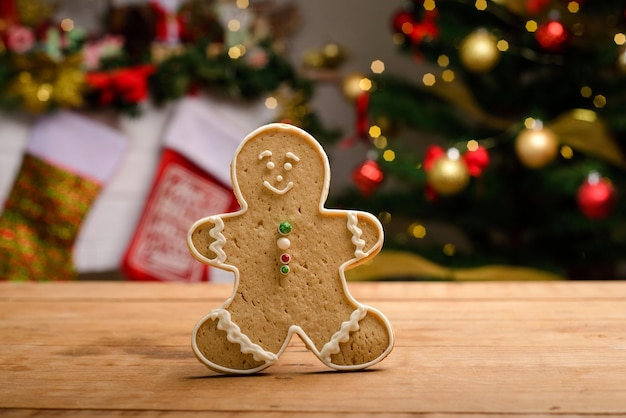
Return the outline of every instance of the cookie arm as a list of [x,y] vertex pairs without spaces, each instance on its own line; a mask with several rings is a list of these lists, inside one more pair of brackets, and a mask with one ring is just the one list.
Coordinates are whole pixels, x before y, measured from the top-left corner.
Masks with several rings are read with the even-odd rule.
[[[354,246],[354,257],[357,261],[363,259],[370,255],[376,254],[382,246],[383,240],[383,231],[379,221],[372,215],[365,212],[349,211],[347,215],[347,227],[352,235],[351,239]],[[375,242],[369,243],[365,241],[364,236],[370,237],[374,236]],[[367,228],[364,234],[363,228]]]
[[[223,265],[226,260],[226,255],[223,249],[226,239],[223,234],[224,226],[224,220],[219,216],[209,216],[198,221],[190,227],[187,237],[187,245],[192,255],[201,262],[212,265],[219,266]],[[212,224],[213,225],[207,232],[207,228]],[[213,254],[213,259],[209,256]]]

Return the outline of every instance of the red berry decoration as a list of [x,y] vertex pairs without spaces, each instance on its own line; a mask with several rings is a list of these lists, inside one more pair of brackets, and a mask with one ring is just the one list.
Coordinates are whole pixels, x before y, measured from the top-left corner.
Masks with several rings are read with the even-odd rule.
[[352,174],[352,178],[355,184],[361,192],[362,194],[366,196],[370,194],[382,183],[384,176],[382,171],[376,161],[372,160],[367,160],[357,167]]
[[549,4],[550,4],[551,0],[528,0],[526,3],[526,9],[531,15],[535,15],[541,12],[546,9]]
[[414,24],[413,29],[410,35],[411,42],[415,45],[419,45],[422,41],[427,40],[431,40],[437,38],[439,34],[439,29],[436,25],[434,19],[434,15],[427,15],[425,19],[420,23]]
[[414,25],[415,21],[411,13],[405,10],[399,10],[392,18],[392,28],[394,32],[405,33],[403,30],[403,26],[406,24]]
[[577,203],[583,215],[590,219],[597,220],[605,218],[611,214],[615,206],[616,200],[616,194],[614,186],[610,180],[594,172],[590,174],[586,181],[580,187],[577,194]]
[[557,20],[548,20],[538,27],[535,33],[535,38],[541,49],[548,52],[557,53],[562,52],[568,44],[570,40],[570,34],[563,24]]
[[[439,34],[439,29],[436,23],[437,10],[422,10],[417,15],[405,9],[402,9],[393,15],[391,24],[393,32],[402,34],[413,46],[419,46],[422,42],[437,38]],[[419,9],[423,9],[421,6]]]
[[468,167],[469,174],[474,177],[479,177],[482,173],[485,168],[489,165],[490,159],[487,149],[482,146],[476,147],[476,149],[469,151],[462,155],[462,158],[465,162]]

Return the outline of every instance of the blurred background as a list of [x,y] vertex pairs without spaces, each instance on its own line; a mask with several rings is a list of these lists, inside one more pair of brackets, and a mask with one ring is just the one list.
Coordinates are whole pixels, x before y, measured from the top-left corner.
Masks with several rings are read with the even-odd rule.
[[321,142],[331,158],[332,178],[328,207],[355,208],[377,214],[385,229],[385,247],[373,262],[348,272],[349,280],[610,280],[626,278],[626,245],[624,151],[626,83],[626,1],[554,0],[475,0],[332,1],[177,0],[158,1],[0,0],[0,280],[99,280],[230,281],[231,275],[205,267],[188,254],[185,244],[186,229],[198,218],[238,208],[230,189],[228,164],[242,137],[262,124],[279,120],[305,128]]

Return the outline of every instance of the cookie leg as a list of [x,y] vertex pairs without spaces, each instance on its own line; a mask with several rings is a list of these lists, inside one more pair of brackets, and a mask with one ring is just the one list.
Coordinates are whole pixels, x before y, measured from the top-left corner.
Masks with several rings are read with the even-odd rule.
[[228,310],[221,308],[212,311],[198,322],[192,334],[192,347],[198,359],[210,368],[216,371],[226,373],[248,374],[260,371],[274,363],[279,358],[276,354],[265,350],[260,346],[249,339],[232,320]]
[[393,335],[391,327],[385,316],[377,310],[367,306],[362,305],[352,312],[349,320],[343,322],[341,327],[321,349],[318,357],[330,367],[339,370],[354,370],[366,368],[384,359],[389,353],[393,347]]

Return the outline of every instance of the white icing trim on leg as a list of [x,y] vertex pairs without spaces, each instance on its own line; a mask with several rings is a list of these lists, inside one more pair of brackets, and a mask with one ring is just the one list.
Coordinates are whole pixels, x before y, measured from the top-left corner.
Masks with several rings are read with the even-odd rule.
[[320,356],[326,363],[331,363],[331,355],[341,352],[339,344],[349,341],[350,333],[359,330],[359,321],[365,317],[367,313],[367,308],[361,305],[351,313],[349,320],[343,322],[340,328],[322,348],[320,352]]
[[245,354],[252,354],[255,361],[275,362],[279,357],[275,354],[265,350],[260,346],[252,342],[246,335],[242,333],[238,325],[232,322],[230,312],[222,308],[211,311],[207,316],[208,318],[217,319],[218,321],[217,328],[227,332],[227,338],[229,342],[239,344],[241,348],[241,352]]
[[357,213],[353,211],[349,211],[347,218],[347,226],[348,230],[352,233],[352,242],[355,246],[354,256],[358,259],[363,257],[367,254],[363,250],[365,245],[365,241],[361,237],[362,233],[362,229],[358,228],[358,218]]

